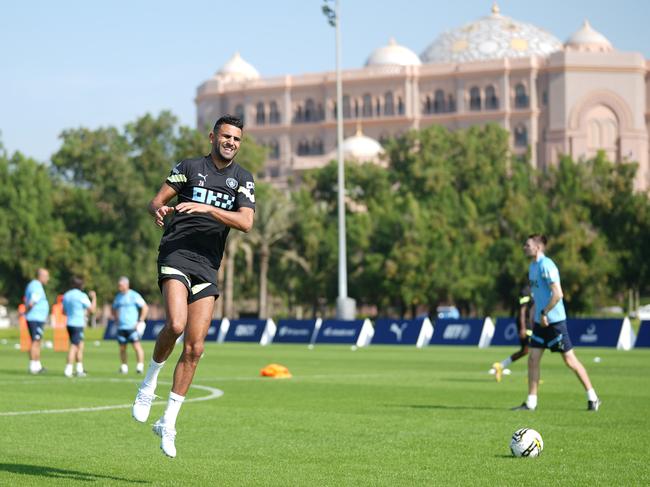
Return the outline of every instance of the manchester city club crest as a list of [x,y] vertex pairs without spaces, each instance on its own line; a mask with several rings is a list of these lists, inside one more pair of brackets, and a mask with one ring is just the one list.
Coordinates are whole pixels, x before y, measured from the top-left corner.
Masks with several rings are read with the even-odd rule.
[[226,181],[227,186],[231,188],[231,189],[235,189],[238,187],[238,183],[236,179],[232,178],[227,178]]

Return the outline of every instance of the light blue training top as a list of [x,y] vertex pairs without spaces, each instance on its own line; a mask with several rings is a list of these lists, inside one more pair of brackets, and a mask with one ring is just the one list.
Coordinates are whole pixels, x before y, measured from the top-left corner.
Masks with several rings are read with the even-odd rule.
[[67,326],[76,327],[84,327],[86,322],[85,315],[85,310],[91,306],[91,302],[87,294],[78,289],[72,289],[63,294],[63,308],[67,318]]
[[[539,324],[541,320],[541,312],[549,303],[552,295],[551,288],[551,284],[556,283],[560,284],[560,276],[558,268],[551,259],[542,254],[540,258],[530,264],[529,269],[529,280],[535,304],[535,312],[534,321]],[[547,314],[548,323],[556,323],[566,320],[566,313],[562,298]]]
[[136,291],[130,289],[124,293],[118,292],[111,307],[118,312],[118,329],[123,330],[131,330],[136,328],[141,308],[146,304],[143,297]]
[[46,321],[49,313],[49,306],[43,285],[39,280],[33,279],[27,286],[25,292],[25,303],[28,307],[32,303],[32,306],[26,314],[27,321],[44,322]]

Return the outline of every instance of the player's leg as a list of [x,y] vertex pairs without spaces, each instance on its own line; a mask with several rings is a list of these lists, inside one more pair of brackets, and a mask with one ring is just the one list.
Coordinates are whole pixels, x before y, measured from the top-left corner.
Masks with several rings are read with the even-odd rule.
[[215,301],[215,296],[206,296],[191,303],[188,308],[188,322],[185,330],[183,351],[175,368],[173,385],[165,412],[160,420],[155,423],[153,429],[155,433],[161,437],[161,448],[166,455],[172,458],[176,456],[175,440],[176,430],[175,426],[178,413],[193,379],[199,361],[203,353],[205,338],[209,329]]
[[42,323],[38,322],[28,322],[28,328],[31,339],[31,343],[29,353],[30,362],[29,363],[29,373],[36,374],[44,371],[40,360],[41,352],[41,341],[43,333]]
[[64,372],[65,377],[73,377],[73,365],[77,355],[77,351],[78,347],[77,345],[71,342],[69,348],[66,366]]
[[139,339],[133,342],[133,347],[135,351],[136,355],[136,373],[140,374],[144,372],[144,351]]
[[[83,365],[84,349],[85,343],[82,336],[80,340],[77,348],[76,359],[76,373],[78,377],[83,377],[86,375],[85,370]],[[81,334],[84,330],[79,330]]]
[[187,301],[188,295],[188,290],[184,283],[174,278],[168,278],[163,281],[161,286],[163,294],[167,319],[164,327],[157,338],[154,352],[144,379],[139,388],[132,410],[133,418],[142,423],[147,420],[155,393],[158,375],[172,351],[179,336],[183,333],[187,321],[188,305]]
[[120,373],[123,374],[127,374],[128,372],[127,353],[126,347],[127,349],[126,343],[119,343],[118,345],[119,349],[120,361]]
[[587,393],[588,403],[588,409],[596,411],[598,410],[601,402],[596,393],[592,385],[588,374],[585,368],[572,349],[561,354],[565,363],[576,375],[582,384]]

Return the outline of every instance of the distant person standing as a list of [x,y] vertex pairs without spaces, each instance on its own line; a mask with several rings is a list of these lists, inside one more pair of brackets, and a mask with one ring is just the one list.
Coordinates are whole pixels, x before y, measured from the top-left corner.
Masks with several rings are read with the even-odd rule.
[[36,274],[36,278],[29,282],[25,291],[24,301],[26,308],[26,319],[31,340],[31,344],[29,352],[29,373],[36,374],[46,372],[40,361],[41,347],[41,342],[44,326],[49,314],[49,305],[44,288],[47,284],[49,280],[49,273],[47,269],[43,268],[39,268]]
[[528,351],[529,337],[532,333],[531,328],[531,312],[534,302],[531,293],[530,285],[526,285],[521,289],[518,300],[517,323],[518,335],[520,343],[520,349],[500,362],[494,362],[493,367],[496,381],[500,383],[504,370],[512,363],[527,355]]
[[75,276],[71,281],[71,289],[64,294],[62,304],[64,313],[67,317],[67,329],[70,340],[70,346],[67,359],[67,364],[64,371],[66,377],[73,377],[73,365],[76,361],[76,375],[83,378],[86,374],[83,365],[84,337],[84,330],[88,313],[94,313],[96,309],[96,293],[90,290],[88,294],[82,291],[84,283],[83,279]]
[[144,321],[148,313],[148,306],[142,296],[134,290],[130,289],[130,283],[128,277],[123,276],[118,279],[118,292],[115,297],[112,306],[114,320],[118,323],[117,338],[119,349],[121,362],[120,373],[124,374],[128,374],[127,351],[127,344],[131,343],[135,351],[137,363],[136,368],[136,373],[141,374],[144,370],[144,352],[140,342],[139,327],[144,327]]
[[574,372],[586,390],[588,402],[587,407],[588,411],[598,411],[601,402],[592,385],[586,370],[575,354],[568,332],[566,324],[566,314],[563,302],[563,295],[558,268],[553,261],[544,254],[547,242],[545,235],[534,234],[529,236],[524,245],[524,252],[531,260],[529,268],[529,279],[534,301],[534,324],[529,346],[528,377],[528,398],[522,405],[512,409],[517,410],[535,410],[537,406],[537,395],[540,376],[540,364],[542,355],[545,349],[549,348],[553,352],[560,352],[566,365]]

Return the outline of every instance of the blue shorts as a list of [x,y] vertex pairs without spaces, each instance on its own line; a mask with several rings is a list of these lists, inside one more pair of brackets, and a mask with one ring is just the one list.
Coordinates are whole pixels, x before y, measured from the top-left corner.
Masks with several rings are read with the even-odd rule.
[[132,343],[139,341],[140,337],[136,329],[123,329],[117,331],[116,337],[119,344],[123,344]]
[[535,323],[533,329],[533,333],[530,338],[530,342],[529,346],[532,348],[547,348],[554,352],[558,352],[565,353],[569,351],[573,348],[565,321],[561,321],[556,323],[552,323],[547,327],[542,327],[539,323]]
[[30,336],[33,341],[40,341],[43,335],[43,330],[44,322],[36,321],[27,321],[28,328]]
[[84,340],[84,331],[83,327],[79,327],[67,326],[67,329],[71,344],[78,345]]

